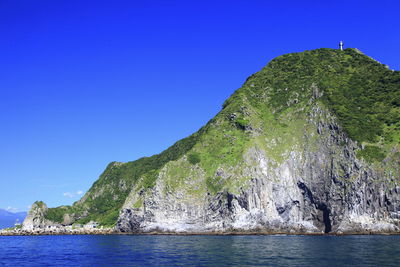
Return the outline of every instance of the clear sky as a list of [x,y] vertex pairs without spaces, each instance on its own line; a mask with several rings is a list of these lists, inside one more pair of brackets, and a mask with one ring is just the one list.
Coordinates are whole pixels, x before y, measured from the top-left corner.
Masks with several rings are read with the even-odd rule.
[[72,203],[88,190],[110,161],[128,161],[161,152],[178,140],[196,131],[219,111],[223,102],[253,73],[259,70],[273,58],[282,54],[324,47],[337,48],[338,42],[343,39],[346,47],[355,47],[393,69],[400,70],[400,4],[396,1],[253,1],[249,0],[209,1],[137,1],[11,0],[0,0],[0,208],[23,211],[35,200],[43,200],[50,206]]

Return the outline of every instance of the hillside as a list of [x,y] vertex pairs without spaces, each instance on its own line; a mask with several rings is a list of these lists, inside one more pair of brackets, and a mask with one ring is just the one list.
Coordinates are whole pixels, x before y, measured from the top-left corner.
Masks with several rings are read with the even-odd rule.
[[41,223],[58,223],[66,225],[96,221],[105,226],[115,226],[120,231],[189,231],[196,232],[219,231],[242,231],[255,230],[284,232],[377,231],[398,231],[400,160],[400,72],[391,70],[355,49],[338,50],[332,49],[319,49],[284,55],[274,59],[260,71],[249,77],[241,88],[226,100],[221,111],[196,133],[179,141],[160,154],[125,163],[111,162],[83,198],[72,205],[45,209]]

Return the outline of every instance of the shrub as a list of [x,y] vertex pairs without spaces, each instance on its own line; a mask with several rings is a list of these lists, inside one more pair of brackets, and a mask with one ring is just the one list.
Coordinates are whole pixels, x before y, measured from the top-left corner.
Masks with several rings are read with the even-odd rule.
[[193,165],[200,163],[201,159],[200,160],[200,155],[197,153],[192,153],[188,155],[188,161]]
[[363,150],[359,150],[357,153],[357,156],[361,156],[363,158],[368,162],[371,163],[375,161],[377,162],[381,162],[385,157],[385,154],[381,151],[380,147],[367,145]]
[[241,129],[243,130],[250,125],[250,121],[243,118],[239,118],[235,120],[236,125]]
[[49,220],[53,222],[62,223],[64,214],[68,213],[68,208],[64,206],[60,206],[62,207],[54,208],[49,208],[46,213],[44,217]]

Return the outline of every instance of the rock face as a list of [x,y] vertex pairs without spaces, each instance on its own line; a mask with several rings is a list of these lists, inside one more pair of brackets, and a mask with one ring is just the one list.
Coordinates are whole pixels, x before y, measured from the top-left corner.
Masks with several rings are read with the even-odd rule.
[[42,229],[47,228],[50,226],[54,225],[54,223],[50,221],[45,219],[45,215],[48,209],[47,205],[40,201],[36,201],[38,202],[33,203],[29,212],[22,225],[22,229],[26,231],[32,231],[36,229]]
[[[357,145],[346,137],[332,115],[315,104],[308,116],[303,137],[303,147],[299,150],[298,144],[288,149],[285,159],[279,163],[271,164],[271,160],[262,148],[255,146],[249,148],[243,156],[243,164],[238,168],[243,170],[242,175],[248,177],[248,182],[235,193],[227,191],[219,192],[214,196],[206,195],[198,197],[192,196],[184,189],[179,192],[171,193],[166,190],[162,175],[158,178],[156,186],[150,191],[146,193],[133,190],[122,209],[116,228],[123,232],[150,232],[154,231],[177,232],[236,232],[297,233],[387,233],[399,231],[399,223],[400,187],[393,181],[382,181],[382,176],[356,157]],[[143,206],[134,207],[139,199],[143,199]]]
[[275,233],[392,233],[400,231],[400,72],[388,70],[385,66],[353,49],[342,51],[330,49],[319,49],[277,57],[259,72],[253,75],[225,102],[221,111],[196,133],[178,142],[160,154],[126,163],[112,162],[82,199],[73,205],[49,209],[42,205],[34,205],[23,225],[23,229],[35,229],[54,224],[84,224],[92,220],[106,226],[114,225],[116,231],[128,233],[159,232],[190,233],[252,232]]

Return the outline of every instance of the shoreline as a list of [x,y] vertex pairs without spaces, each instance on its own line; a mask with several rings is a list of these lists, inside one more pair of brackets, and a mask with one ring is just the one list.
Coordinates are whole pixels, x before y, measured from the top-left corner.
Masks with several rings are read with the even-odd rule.
[[62,235],[139,235],[153,235],[176,236],[254,236],[258,235],[267,236],[335,236],[366,235],[383,235],[387,236],[394,235],[400,235],[400,232],[372,232],[368,231],[362,232],[353,232],[339,233],[335,232],[329,233],[290,233],[284,232],[252,231],[246,232],[248,231],[238,232],[234,231],[230,232],[161,232],[157,231],[147,232],[122,232],[116,231],[112,229],[97,229],[95,230],[83,230],[59,232],[50,232],[42,231],[30,232],[28,231],[0,230],[0,236],[44,236],[55,235],[53,236]]

